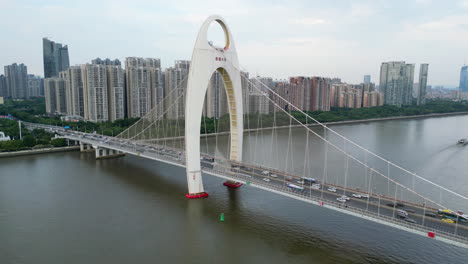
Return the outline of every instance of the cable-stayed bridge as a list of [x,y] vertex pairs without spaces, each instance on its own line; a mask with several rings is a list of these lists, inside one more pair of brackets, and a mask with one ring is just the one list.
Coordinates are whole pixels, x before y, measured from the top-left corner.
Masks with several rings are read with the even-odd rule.
[[[242,74],[231,32],[222,17],[212,16],[205,21],[201,28],[195,44],[189,75],[156,106],[137,122],[116,137],[109,137],[96,134],[65,130],[58,127],[27,123],[30,128],[38,127],[54,131],[61,137],[80,142],[82,150],[90,149],[96,153],[96,158],[119,156],[126,153],[186,168],[188,188],[187,198],[199,198],[208,196],[203,187],[202,175],[207,174],[226,179],[225,185],[234,188],[247,185],[372,221],[462,247],[468,248],[468,216],[454,210],[438,211],[449,208],[468,211],[468,198],[412,172],[370,151],[316,120],[260,81],[253,82]],[[219,73],[223,80],[229,114],[219,119],[202,118],[205,97],[209,81],[214,72]],[[268,107],[269,111],[252,113],[244,110],[245,93],[241,87],[241,82],[248,83],[250,92],[256,94],[258,102]],[[207,30],[212,22],[219,23],[224,30],[226,42],[224,47],[213,46],[207,39]]]

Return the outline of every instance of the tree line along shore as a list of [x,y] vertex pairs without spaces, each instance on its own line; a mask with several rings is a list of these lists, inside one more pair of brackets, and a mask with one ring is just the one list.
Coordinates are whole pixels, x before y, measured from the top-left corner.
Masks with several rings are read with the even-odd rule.
[[[16,120],[60,126],[83,132],[94,132],[109,136],[116,136],[139,120],[139,118],[129,118],[117,120],[113,122],[104,122],[96,123],[84,121],[74,122],[64,122],[57,116],[47,116],[45,112],[45,103],[43,98],[33,98],[35,99],[17,101],[13,100],[6,100],[4,105],[0,105],[0,115],[5,116],[10,115],[13,120],[4,118],[0,120],[0,130],[13,139],[0,142],[0,151],[13,151],[47,147],[63,147],[67,142],[63,139],[52,139],[54,135],[41,129],[28,130],[23,127],[22,132],[22,140],[19,140],[19,127]],[[386,105],[368,108],[333,108],[329,111],[321,111],[305,112],[311,117],[322,123],[338,123],[344,121],[359,121],[395,118],[415,117],[429,115],[451,113],[468,112],[468,102],[441,100],[430,100],[423,106],[407,106],[399,107]],[[244,129],[255,129],[276,126],[289,126],[291,122],[290,118],[284,111],[266,114],[252,113],[244,115]],[[230,122],[228,114],[220,118],[211,118],[205,117],[201,118],[201,133],[205,134],[229,131]],[[313,124],[314,122],[298,111],[288,111],[295,119],[304,124]],[[165,126],[172,131],[176,131],[174,135],[184,135],[180,130],[180,121],[168,120]],[[292,125],[298,125],[294,120]]]

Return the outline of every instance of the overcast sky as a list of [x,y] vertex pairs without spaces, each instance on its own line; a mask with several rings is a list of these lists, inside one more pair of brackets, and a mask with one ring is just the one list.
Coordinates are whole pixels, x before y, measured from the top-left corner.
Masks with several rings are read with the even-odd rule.
[[69,46],[70,61],[72,65],[85,63],[97,57],[119,58],[122,62],[128,56],[154,57],[161,58],[163,67],[171,66],[176,59],[190,59],[197,32],[204,19],[211,14],[219,14],[225,18],[232,31],[238,51],[240,64],[251,73],[276,78],[284,78],[297,75],[339,77],[350,83],[361,83],[363,74],[371,74],[373,82],[378,82],[381,61],[401,60],[416,64],[415,83],[419,72],[419,63],[429,63],[428,84],[437,85],[458,86],[460,68],[468,58],[468,0],[402,0],[344,1],[336,0],[240,1],[230,0],[226,1],[128,0],[84,0],[74,1],[52,0],[0,0],[0,67],[14,62],[27,64],[28,72],[43,76],[42,37],[46,37]]

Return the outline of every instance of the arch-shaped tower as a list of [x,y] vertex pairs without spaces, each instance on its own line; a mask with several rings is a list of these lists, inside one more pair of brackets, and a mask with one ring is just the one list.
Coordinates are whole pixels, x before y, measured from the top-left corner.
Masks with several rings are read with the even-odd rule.
[[[189,72],[186,95],[185,116],[185,138],[186,160],[186,170],[188,186],[188,198],[206,197],[208,195],[204,191],[201,173],[200,156],[200,136],[202,109],[209,81],[216,70],[222,75],[226,92],[230,117],[230,160],[241,161],[242,157],[243,129],[243,112],[241,82],[241,77],[238,64],[237,54],[231,33],[226,23],[222,17],[215,15],[207,18],[203,24],[198,34],[192,56],[191,64]],[[212,22],[219,23],[224,31],[226,41],[224,47],[216,47],[209,43],[207,37],[208,28]]]

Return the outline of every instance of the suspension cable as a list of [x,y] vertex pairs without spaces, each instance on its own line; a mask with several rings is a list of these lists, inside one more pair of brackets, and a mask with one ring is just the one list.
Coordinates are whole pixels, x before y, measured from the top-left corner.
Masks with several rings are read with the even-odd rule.
[[[303,124],[296,118],[290,115],[290,118],[294,119],[299,125],[305,128],[311,132],[316,136],[322,140],[324,140],[328,142],[332,147],[346,155],[353,160],[362,165],[365,166],[369,167],[368,165],[359,160],[353,156],[351,156],[334,144],[328,141],[321,136],[320,135]],[[416,195],[420,197],[424,198],[434,204],[439,206],[444,207],[444,206],[430,199],[419,194],[414,192],[405,186],[391,179],[389,179],[391,182],[399,186],[412,192]],[[267,97],[272,103],[281,109],[284,113],[288,114],[288,112],[280,107],[279,106],[278,104],[274,102],[271,98]],[[389,178],[380,172],[375,170],[374,170],[376,173],[383,177],[388,179]],[[255,89],[259,90],[259,88],[254,85],[252,85]],[[252,84],[252,83],[249,79],[248,82]]]
[[[329,130],[334,134],[362,150],[367,152],[377,158],[387,162],[393,166],[409,174],[411,174],[418,178],[431,184],[437,186],[446,191],[463,199],[468,200],[468,197],[465,196],[444,187],[427,179],[416,174],[388,160],[369,150],[349,139],[332,129],[326,126],[325,125],[309,115],[299,108],[292,104],[288,104],[299,112],[304,115],[310,118],[319,125]],[[285,102],[289,102],[273,90],[264,84],[260,82],[266,89]],[[242,69],[238,69],[235,65],[231,63],[233,67],[235,67],[239,72]]]

